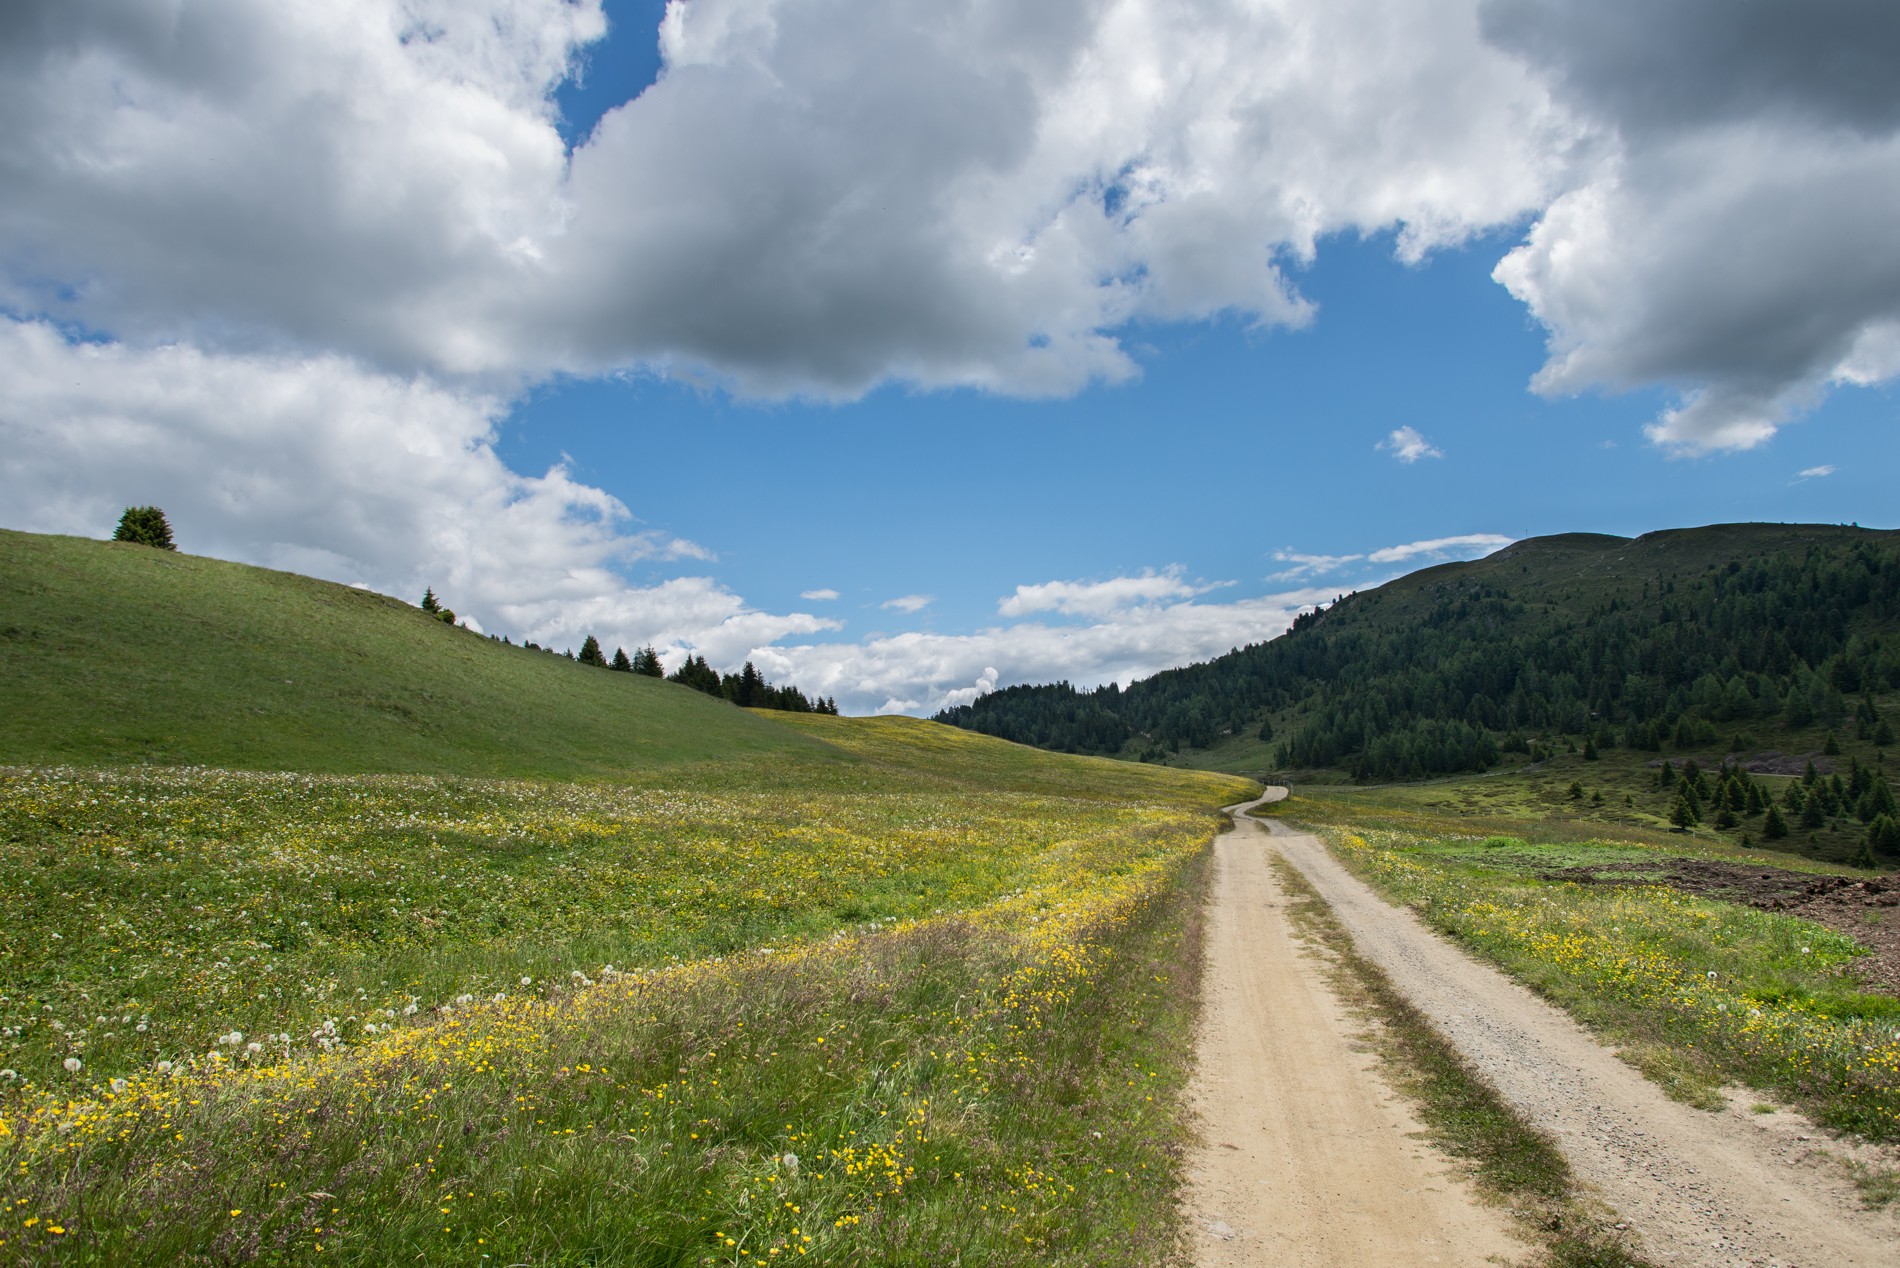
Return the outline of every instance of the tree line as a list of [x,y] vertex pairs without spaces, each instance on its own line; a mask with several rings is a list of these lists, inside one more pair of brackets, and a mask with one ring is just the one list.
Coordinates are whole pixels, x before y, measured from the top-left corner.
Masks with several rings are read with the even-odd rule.
[[[585,636],[580,652],[558,653],[527,640],[521,646],[527,650],[549,652],[589,666],[650,677],[677,683],[744,707],[839,716],[839,709],[835,697],[807,696],[796,685],[773,686],[749,660],[740,672],[720,674],[701,656],[689,655],[678,671],[667,675],[659,653],[649,644],[630,656],[619,646],[609,659],[594,635]],[[422,610],[449,624],[455,624],[455,613],[443,606],[431,588],[425,590]],[[505,636],[498,641],[510,643]]]
[[1067,683],[1001,690],[936,715],[938,721],[1041,747],[1073,752],[1118,753],[1138,736],[1151,757],[1186,746],[1202,748],[1243,729],[1274,739],[1269,715],[1282,714],[1282,733],[1271,753],[1279,768],[1343,768],[1360,779],[1414,778],[1490,766],[1505,751],[1530,751],[1529,736],[1564,734],[1654,750],[1704,745],[1757,721],[1780,719],[1793,726],[1853,721],[1864,737],[1888,743],[1892,732],[1873,707],[1871,696],[1900,684],[1900,641],[1884,642],[1879,631],[1900,621],[1900,548],[1863,540],[1820,544],[1643,585],[1640,593],[1610,594],[1579,614],[1559,613],[1550,600],[1530,600],[1490,581],[1470,580],[1445,586],[1421,615],[1396,623],[1377,621],[1380,593],[1347,596],[1326,610],[1304,615],[1285,636],[1128,685],[1079,690]]

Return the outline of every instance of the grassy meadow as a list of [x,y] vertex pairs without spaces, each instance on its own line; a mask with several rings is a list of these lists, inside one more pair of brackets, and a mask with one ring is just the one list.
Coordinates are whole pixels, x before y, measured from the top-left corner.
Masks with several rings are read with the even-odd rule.
[[12,918],[0,930],[0,1060],[6,1061],[0,1262],[732,1264],[795,1258],[830,1263],[1122,1263],[1163,1260],[1173,1247],[1178,1088],[1189,1049],[1195,979],[1194,894],[1219,805],[1250,793],[1243,780],[1047,754],[921,722],[778,715],[756,722],[789,729],[785,760],[676,764],[614,783],[138,767],[17,766],[0,773],[0,880]]
[[1811,1111],[1826,1125],[1882,1141],[1900,1138],[1900,1000],[1857,989],[1843,973],[1864,950],[1854,939],[1793,915],[1695,896],[1661,884],[1587,884],[1548,876],[1572,869],[1638,881],[1659,861],[1681,857],[1818,873],[1845,872],[1842,868],[1793,856],[1586,822],[1456,818],[1434,809],[1407,808],[1397,796],[1371,805],[1372,793],[1340,800],[1305,790],[1273,810],[1324,835],[1344,863],[1394,901],[1409,905],[1434,927],[1493,962],[1602,1033],[1631,1061],[1680,1099],[1712,1106],[1724,1084],[1742,1084],[1778,1094]]
[[205,765],[219,768],[337,773],[390,772],[498,777],[611,778],[682,762],[819,759],[836,751],[688,688],[633,674],[613,673],[446,625],[399,599],[313,578],[131,544],[0,530],[0,763]]

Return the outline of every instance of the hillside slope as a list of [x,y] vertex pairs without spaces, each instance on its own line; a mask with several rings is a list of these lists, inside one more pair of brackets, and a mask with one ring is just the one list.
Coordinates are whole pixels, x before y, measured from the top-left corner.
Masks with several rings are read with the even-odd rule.
[[1782,721],[1796,728],[1860,718],[1877,730],[1870,697],[1900,682],[1900,534],[1840,526],[1740,524],[1658,532],[1634,539],[1581,533],[1529,539],[1481,560],[1427,568],[1300,618],[1288,635],[1117,689],[1077,691],[1066,684],[1011,688],[939,716],[940,721],[1055,749],[1158,757],[1263,729],[1258,767],[1342,767],[1361,777],[1399,778],[1483,768],[1537,736],[1572,735],[1656,750],[1669,741],[1712,745],[1715,730]]
[[124,543],[0,530],[0,763],[151,763],[347,773],[388,771],[499,776],[616,776],[660,763],[780,756],[855,762],[841,751],[696,691],[640,675],[606,671],[445,625],[393,598],[311,578]]

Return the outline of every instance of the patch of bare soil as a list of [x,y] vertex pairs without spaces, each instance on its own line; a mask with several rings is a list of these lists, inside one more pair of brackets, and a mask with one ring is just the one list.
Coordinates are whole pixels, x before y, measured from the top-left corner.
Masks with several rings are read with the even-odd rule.
[[[1753,774],[1799,776],[1804,774],[1808,763],[1812,761],[1818,773],[1825,775],[1834,773],[1836,764],[1819,749],[1803,754],[1789,755],[1774,751],[1764,751],[1742,761],[1743,768]],[[1649,769],[1659,769],[1665,759],[1658,758],[1645,763]],[[1719,759],[1704,759],[1701,764],[1707,769],[1719,764]]]
[[1539,873],[1539,879],[1595,885],[1665,885],[1696,896],[1746,904],[1760,909],[1787,912],[1854,938],[1870,951],[1852,963],[1852,973],[1862,984],[1900,994],[1900,877],[1855,878],[1843,876],[1817,875],[1703,859],[1676,859],[1652,863],[1618,863],[1613,873],[1605,875],[1594,869],[1579,867]]

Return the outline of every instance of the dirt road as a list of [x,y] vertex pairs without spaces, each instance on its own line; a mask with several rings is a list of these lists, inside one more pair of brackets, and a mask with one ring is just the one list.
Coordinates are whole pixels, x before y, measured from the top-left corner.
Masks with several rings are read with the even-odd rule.
[[1255,822],[1244,819],[1216,844],[1217,877],[1208,930],[1207,999],[1193,1094],[1206,1141],[1191,1161],[1190,1215],[1197,1234],[1196,1264],[1272,1268],[1379,1268],[1426,1264],[1483,1265],[1491,1255],[1520,1259],[1525,1247],[1511,1237],[1505,1216],[1473,1202],[1465,1184],[1448,1176],[1449,1165],[1408,1135],[1421,1127],[1372,1070],[1373,1059],[1349,1039],[1360,1027],[1344,1012],[1285,918],[1286,901],[1266,861],[1268,838]]
[[[1723,1114],[1677,1105],[1557,1009],[1490,968],[1477,963],[1352,878],[1316,838],[1237,817],[1237,830],[1224,838],[1209,954],[1209,1008],[1202,1054],[1205,1078],[1218,1073],[1234,1084],[1218,1106],[1201,1105],[1212,1143],[1244,1107],[1254,1119],[1300,1125],[1306,1134],[1289,1136],[1287,1172],[1327,1163],[1342,1138],[1358,1142],[1369,1127],[1363,1106],[1324,1106],[1302,1085],[1298,1070],[1283,1072],[1265,1052],[1251,1063],[1231,1052],[1236,1042],[1288,1048],[1285,1036],[1252,1037],[1249,1011],[1276,1020],[1262,1028],[1277,1031],[1325,1023],[1308,977],[1234,962],[1243,950],[1262,957],[1273,939],[1257,931],[1250,947],[1227,927],[1279,928],[1274,895],[1252,880],[1247,860],[1277,848],[1323,895],[1357,944],[1514,1107],[1557,1140],[1579,1178],[1636,1233],[1644,1253],[1662,1265],[1772,1265],[1796,1268],[1900,1264],[1900,1215],[1865,1211],[1840,1168],[1818,1152],[1843,1150],[1792,1112],[1754,1116],[1745,1097]],[[1335,1206],[1333,1224],[1391,1219],[1382,1208]],[[1363,1171],[1341,1194],[1392,1189],[1391,1181]],[[1209,1241],[1200,1264],[1268,1262],[1223,1257],[1222,1244]],[[1285,1263],[1353,1263],[1354,1257],[1329,1253]],[[1249,992],[1246,1011],[1227,1002],[1236,992]],[[1350,1022],[1333,1021],[1332,1037],[1350,1030]],[[1234,1097],[1243,1090],[1259,1104],[1248,1106]],[[1438,1210],[1435,1217],[1456,1229],[1450,1213]],[[1466,1262],[1461,1249],[1445,1262]],[[1313,1235],[1342,1236],[1337,1227]]]

